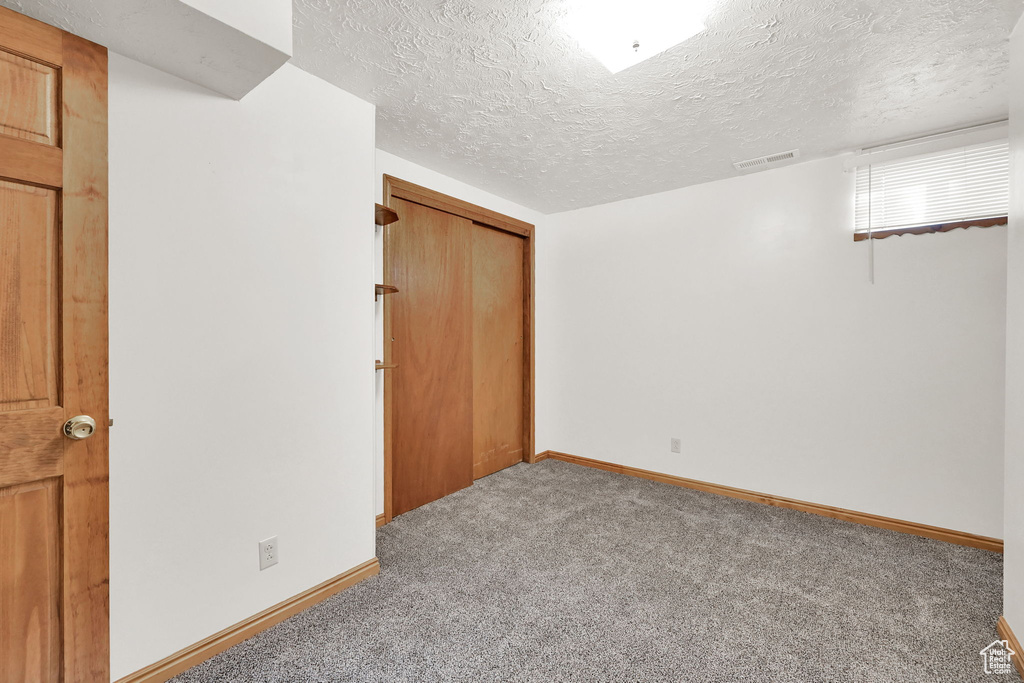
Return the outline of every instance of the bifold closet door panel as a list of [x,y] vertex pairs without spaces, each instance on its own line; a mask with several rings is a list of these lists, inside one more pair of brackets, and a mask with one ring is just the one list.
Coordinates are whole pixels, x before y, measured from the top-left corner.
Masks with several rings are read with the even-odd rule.
[[400,290],[387,299],[391,317],[391,360],[399,367],[392,373],[392,416],[393,510],[396,516],[473,484],[473,424],[472,221],[396,198],[392,202],[401,219],[390,226],[387,282]]
[[524,239],[498,230],[474,226],[472,234],[473,290],[473,474],[475,479],[488,475],[522,461],[524,437],[523,405],[524,349]]

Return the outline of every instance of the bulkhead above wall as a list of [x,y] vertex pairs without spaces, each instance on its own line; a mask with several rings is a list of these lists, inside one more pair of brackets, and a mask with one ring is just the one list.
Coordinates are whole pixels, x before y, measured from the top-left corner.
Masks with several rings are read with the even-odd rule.
[[287,62],[292,55],[292,0],[86,0],[0,0],[1,5],[100,44],[115,52],[235,99],[240,99]]

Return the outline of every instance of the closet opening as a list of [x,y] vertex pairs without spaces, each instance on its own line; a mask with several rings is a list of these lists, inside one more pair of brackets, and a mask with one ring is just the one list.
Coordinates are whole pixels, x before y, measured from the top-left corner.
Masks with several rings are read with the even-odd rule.
[[398,291],[383,298],[383,352],[384,521],[469,486],[478,479],[521,462],[534,461],[534,274],[533,225],[390,176],[384,175],[384,204],[398,214],[398,220],[383,227],[383,272],[385,285]]

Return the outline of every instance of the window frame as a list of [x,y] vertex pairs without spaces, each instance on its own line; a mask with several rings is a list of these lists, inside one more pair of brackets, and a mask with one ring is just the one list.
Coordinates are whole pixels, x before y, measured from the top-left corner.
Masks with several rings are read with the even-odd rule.
[[994,217],[928,225],[863,231],[855,231],[853,238],[855,242],[871,239],[884,239],[891,236],[899,236],[909,234],[915,235],[948,232],[955,229],[984,228],[1004,226],[1008,225],[1008,215]]

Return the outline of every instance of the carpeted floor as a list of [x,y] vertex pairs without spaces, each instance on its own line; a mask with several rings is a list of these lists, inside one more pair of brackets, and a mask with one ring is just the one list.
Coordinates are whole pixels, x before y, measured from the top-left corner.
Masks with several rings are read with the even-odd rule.
[[1009,680],[1009,676],[985,676],[979,651],[996,638],[995,623],[1001,611],[1001,555],[548,460],[537,465],[519,465],[478,481],[474,486],[402,516],[377,532],[381,573],[177,677],[177,683],[220,681],[361,682],[504,681],[822,682],[909,683]]

